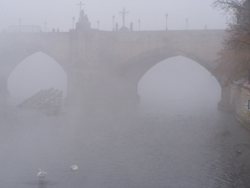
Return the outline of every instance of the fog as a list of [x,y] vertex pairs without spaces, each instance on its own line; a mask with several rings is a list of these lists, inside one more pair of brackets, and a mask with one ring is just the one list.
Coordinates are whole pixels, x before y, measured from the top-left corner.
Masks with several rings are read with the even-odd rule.
[[48,89],[52,87],[59,90],[62,90],[64,98],[67,96],[67,74],[57,62],[50,57],[43,53],[39,52],[28,57],[24,60],[13,70],[8,79],[8,89],[10,93],[10,101],[11,105],[17,105],[26,99],[27,99],[42,90]]
[[[157,105],[174,107],[181,109],[185,108],[188,106],[192,106],[192,108],[216,108],[221,98],[221,88],[218,82],[214,76],[202,66],[192,60],[181,56],[177,56],[164,60],[153,67],[143,76],[138,84],[138,94],[140,97],[141,104],[158,106]],[[64,94],[64,99],[67,95],[67,74],[57,62],[50,57],[43,53],[39,52],[22,61],[13,71],[8,78],[8,89],[10,93],[10,104],[14,106],[29,98],[41,90],[48,89],[52,87],[56,89],[62,90]]]
[[[0,148],[2,152],[0,159],[2,163],[0,172],[2,177],[1,184],[7,187],[18,187],[22,188],[33,187],[43,188],[54,187],[60,188],[75,187],[167,187],[200,187],[205,184],[209,187],[215,187],[219,185],[232,185],[233,181],[221,184],[228,178],[224,174],[224,160],[231,164],[229,156],[231,151],[235,150],[236,144],[246,143],[247,134],[233,125],[238,124],[233,118],[225,114],[217,114],[217,103],[220,99],[220,87],[216,79],[204,68],[196,62],[178,55],[160,62],[149,70],[141,79],[138,85],[138,93],[141,99],[140,104],[129,109],[130,113],[118,113],[119,109],[115,112],[106,106],[106,113],[99,113],[99,106],[92,107],[92,114],[77,108],[69,110],[65,113],[49,116],[33,109],[21,109],[13,107],[0,118],[2,127]],[[24,97],[28,97],[38,90],[50,87],[57,87],[65,90],[65,73],[55,61],[42,53],[37,53],[26,59],[14,70],[9,78],[8,85],[13,98],[18,97],[17,92]],[[221,134],[234,131],[238,134],[228,137],[226,142],[233,143],[227,150],[221,142]],[[44,181],[37,180],[36,173],[39,167],[48,172]],[[79,170],[75,172],[70,171],[70,166],[74,164],[78,165]],[[230,173],[239,173],[234,168]],[[53,68],[53,73],[46,67]],[[221,154],[226,158],[220,159]],[[32,73],[27,71],[32,68]],[[242,135],[239,141],[238,135]],[[199,181],[195,180],[199,176]]]
[[[35,188],[77,188],[81,187],[92,188],[154,188],[237,187],[249,187],[249,163],[250,145],[249,134],[232,115],[217,110],[217,105],[221,98],[221,86],[214,76],[197,62],[182,56],[172,57],[159,62],[145,73],[138,83],[137,91],[140,100],[135,102],[126,100],[115,93],[111,99],[102,101],[102,95],[109,94],[111,89],[117,88],[129,96],[126,83],[120,82],[121,76],[115,73],[116,79],[109,79],[114,75],[103,75],[95,79],[83,71],[77,86],[90,85],[94,92],[84,90],[74,96],[77,101],[75,105],[66,105],[52,113],[36,108],[23,108],[17,107],[22,101],[29,98],[38,92],[52,87],[63,91],[63,99],[69,96],[69,77],[61,65],[49,56],[42,52],[37,52],[20,62],[8,77],[8,88],[10,95],[8,99],[8,105],[1,105],[0,112],[0,187]],[[219,15],[218,11],[211,8],[212,1],[191,0],[165,0],[138,0],[134,1],[124,0],[85,0],[83,8],[88,15],[92,28],[97,28],[97,21],[100,21],[100,30],[112,30],[112,15],[121,26],[121,19],[119,12],[124,6],[129,12],[126,19],[126,24],[133,21],[137,30],[137,21],[141,19],[141,30],[166,30],[166,12],[169,16],[167,21],[169,30],[202,29],[225,29],[226,18]],[[58,28],[65,33],[74,27],[72,16],[78,21],[79,11],[78,1],[40,0],[5,1],[0,0],[1,12],[0,29],[7,31],[10,25],[39,25],[43,32],[49,32],[54,28]],[[38,169],[45,170],[47,174],[44,181],[37,178]],[[70,165],[75,165],[79,166],[79,171],[71,171]],[[91,101],[83,100],[86,95],[97,99]],[[103,62],[98,68],[94,62],[93,68],[90,72],[104,66]],[[100,70],[99,74],[110,73]],[[188,28],[185,22],[188,17]]]
[[187,58],[180,56],[170,58],[159,63],[153,67],[143,76],[138,85],[138,93],[141,97],[141,102],[145,105],[161,106],[170,107],[174,111],[183,113],[193,111],[193,113],[198,112],[203,109],[216,109],[217,105],[221,98],[221,88],[219,83],[213,75],[203,67],[196,62]]
[[[223,113],[219,113],[216,109],[217,103],[220,99],[220,87],[216,79],[205,69],[196,62],[183,57],[173,57],[160,62],[149,70],[142,78],[138,84],[138,93],[141,97],[141,101],[137,108],[129,113],[117,113],[113,111],[108,112],[108,107],[105,114],[95,113],[89,114],[77,109],[72,109],[66,113],[49,116],[35,110],[14,108],[1,114],[0,118],[1,128],[0,146],[1,176],[0,182],[3,187],[34,188],[102,187],[106,188],[115,187],[125,188],[130,187],[140,188],[161,187],[227,187],[235,185],[242,187],[249,185],[247,167],[238,168],[238,165],[246,165],[249,153],[249,135],[231,115]],[[53,75],[65,79],[65,73],[57,63],[43,54],[38,53],[22,62],[12,73],[26,87],[25,91],[19,90],[25,97],[33,93],[33,88],[41,89],[54,85],[65,89],[65,82],[56,82],[53,76],[44,78],[37,82],[29,80],[36,80],[41,69],[44,75],[50,75],[50,71],[46,70],[49,62],[55,67]],[[20,87],[17,81],[11,81],[11,75],[8,82],[13,97]],[[48,173],[44,181],[40,181],[36,176],[39,167]],[[19,72],[18,69],[25,70],[36,65],[39,69],[33,68],[34,74]],[[72,172],[69,167],[74,164],[78,165],[79,171]],[[235,151],[242,152],[241,156],[235,155]],[[47,63],[38,64],[46,59]]]
[[[89,18],[92,28],[97,28],[97,21],[101,22],[99,28],[102,30],[112,30],[112,16],[115,15],[115,22],[118,22],[120,27],[122,24],[122,18],[119,12],[121,12],[124,6],[129,13],[126,17],[126,26],[128,26],[130,22],[133,22],[135,30],[138,30],[138,20],[141,20],[141,30],[164,30],[166,27],[166,19],[165,15],[168,14],[168,28],[171,30],[186,30],[186,18],[188,18],[188,27],[190,30],[195,29],[204,29],[206,25],[208,29],[226,29],[226,17],[222,17],[219,12],[211,7],[213,0],[208,0],[204,1],[198,0],[177,0],[179,1],[171,0],[153,0],[138,0],[134,1],[128,0],[109,0],[105,1],[99,0],[85,0],[82,7]],[[47,0],[40,1],[27,0],[17,1],[11,0],[7,1],[1,0],[0,3],[1,11],[0,16],[5,19],[0,19],[0,30],[7,29],[11,25],[33,25],[40,26],[43,31],[45,30],[45,21],[46,23],[46,30],[50,31],[54,28],[58,28],[62,31],[67,31],[72,28],[72,18],[75,17],[75,21],[77,21],[79,17],[79,0],[67,1],[55,0],[51,1]]]

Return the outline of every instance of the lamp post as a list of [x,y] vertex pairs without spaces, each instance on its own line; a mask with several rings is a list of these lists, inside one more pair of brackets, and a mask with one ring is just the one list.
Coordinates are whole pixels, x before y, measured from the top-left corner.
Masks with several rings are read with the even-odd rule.
[[75,17],[73,17],[72,20],[72,29],[74,29],[74,24],[75,26],[74,21],[75,23]]
[[46,20],[44,24],[45,28],[45,33],[46,31],[47,24]]
[[98,19],[97,23],[98,31],[99,29],[99,25],[100,23]]
[[168,14],[166,14],[166,30],[168,30]]
[[115,29],[114,28],[115,16],[114,15],[112,16],[113,22],[113,32]]
[[188,18],[186,18],[186,30],[188,30]]
[[140,32],[140,27],[141,21],[139,18],[138,23],[138,28]]

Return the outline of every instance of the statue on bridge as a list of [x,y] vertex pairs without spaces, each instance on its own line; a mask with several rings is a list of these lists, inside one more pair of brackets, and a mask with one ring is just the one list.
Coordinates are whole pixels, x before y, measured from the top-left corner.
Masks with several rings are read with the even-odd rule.
[[125,25],[125,16],[128,12],[129,14],[129,12],[125,10],[125,8],[123,8],[123,9],[120,13],[122,16],[122,20],[123,24],[121,28],[120,27],[119,31],[129,31],[129,27],[128,29]]
[[84,13],[84,10],[81,10],[79,20],[76,24],[76,29],[79,30],[85,30],[90,29],[90,24],[87,14]]

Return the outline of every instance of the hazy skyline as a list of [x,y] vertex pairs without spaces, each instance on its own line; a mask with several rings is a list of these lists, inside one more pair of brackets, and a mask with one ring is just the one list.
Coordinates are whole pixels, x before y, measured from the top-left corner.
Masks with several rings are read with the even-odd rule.
[[[119,13],[124,6],[129,13],[126,17],[126,26],[128,26],[130,22],[134,22],[134,30],[138,30],[138,20],[141,19],[141,30],[164,30],[166,27],[166,14],[168,14],[168,30],[181,30],[186,29],[186,18],[188,18],[188,30],[204,29],[206,25],[208,29],[226,29],[226,16],[221,16],[219,12],[211,7],[213,0],[191,0],[180,0],[176,1],[172,0],[138,0],[134,1],[128,0],[109,0],[105,1],[97,0],[85,0],[80,1],[84,4],[83,8],[91,23],[91,28],[97,28],[97,21],[100,21],[100,30],[112,30],[112,25],[113,21],[112,16],[115,15],[115,22],[118,22],[120,27],[122,23],[122,19]],[[18,1],[10,0],[6,1],[0,0],[0,5],[1,9],[0,14],[2,18],[0,22],[0,30],[7,29],[11,25],[35,25],[40,26],[43,31],[45,28],[45,21],[46,23],[46,30],[50,31],[54,28],[58,28],[62,31],[68,31],[72,28],[73,22],[73,17],[75,17],[75,22],[78,20],[80,7],[76,5],[80,3],[79,0],[66,1],[58,0],[48,1],[50,0],[26,0]]]

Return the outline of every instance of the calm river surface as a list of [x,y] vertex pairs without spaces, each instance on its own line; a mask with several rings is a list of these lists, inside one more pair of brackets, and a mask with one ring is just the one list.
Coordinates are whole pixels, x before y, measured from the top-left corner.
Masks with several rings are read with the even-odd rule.
[[[28,111],[11,110],[1,113],[0,158],[0,188],[6,188],[137,188],[197,188],[206,187],[210,188],[250,187],[249,175],[250,135],[232,115],[212,109],[192,111],[188,109],[169,109],[165,107],[149,108],[141,105],[137,110],[113,117],[110,112],[106,117],[99,114],[70,113],[56,116],[46,116],[36,112]],[[48,172],[44,182],[39,182],[36,176],[39,168]],[[74,164],[78,165],[79,171],[72,172],[69,167]]]

